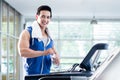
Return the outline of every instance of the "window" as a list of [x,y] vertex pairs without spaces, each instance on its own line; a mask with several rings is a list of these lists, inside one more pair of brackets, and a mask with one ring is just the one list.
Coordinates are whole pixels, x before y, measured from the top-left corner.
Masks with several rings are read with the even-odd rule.
[[[2,33],[0,33],[1,45],[1,52],[0,57],[1,55],[0,59],[1,63],[1,70],[2,80],[17,80],[19,79],[19,75],[20,74],[16,73],[18,66],[17,67],[18,62],[17,64],[17,59],[20,58],[16,55],[18,54],[17,51],[17,41],[20,30],[19,28],[20,22],[20,14],[8,5],[6,4],[8,3],[3,2],[2,5],[2,21],[1,25],[2,25],[0,32]],[[1,80],[1,75],[0,78]]]
[[[99,43],[108,43],[111,49],[112,48],[115,46],[120,46],[119,40],[120,41],[119,37],[120,37],[118,33],[120,33],[120,27],[119,29],[120,22],[112,22],[108,21],[104,22],[99,22],[99,24],[95,25],[91,25],[89,22],[85,21],[58,21],[60,22],[55,21],[55,22],[53,21],[48,28],[49,28],[52,34],[52,36],[56,36],[54,38],[59,55],[60,53],[61,60],[61,64],[60,66],[61,70],[68,69],[75,63],[81,63],[81,62],[86,55],[94,44]],[[102,54],[100,59],[106,58],[106,56],[108,56],[107,52],[104,52],[107,54]]]

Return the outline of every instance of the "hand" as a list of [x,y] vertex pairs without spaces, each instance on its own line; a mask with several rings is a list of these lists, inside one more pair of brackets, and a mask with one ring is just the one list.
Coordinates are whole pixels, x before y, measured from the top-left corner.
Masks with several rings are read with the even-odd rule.
[[57,54],[53,54],[52,59],[54,64],[58,65],[59,67],[60,62],[59,58]]
[[46,55],[51,54],[51,55],[55,54],[53,49],[51,48],[49,49],[44,51],[44,55]]

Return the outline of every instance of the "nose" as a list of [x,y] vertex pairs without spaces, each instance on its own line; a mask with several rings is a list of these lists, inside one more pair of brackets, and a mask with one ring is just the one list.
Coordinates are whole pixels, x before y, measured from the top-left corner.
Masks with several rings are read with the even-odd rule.
[[47,19],[49,18],[45,17],[42,19],[47,22],[49,20]]

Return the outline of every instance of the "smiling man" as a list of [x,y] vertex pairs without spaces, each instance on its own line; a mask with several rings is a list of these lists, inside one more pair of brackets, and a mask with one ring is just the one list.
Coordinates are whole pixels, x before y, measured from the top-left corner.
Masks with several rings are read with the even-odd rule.
[[[57,52],[54,47],[54,43],[52,38],[51,37],[48,32],[48,28],[47,27],[52,17],[52,12],[50,7],[46,5],[41,5],[43,6],[38,7],[36,14],[36,19],[32,24],[32,25],[27,27],[26,29],[22,31],[20,37],[19,36],[18,46],[18,50],[21,57],[23,57],[24,66],[25,74],[25,75],[38,74],[48,74],[50,71],[51,66],[52,62],[52,60],[55,64],[59,65],[60,63],[59,57]],[[53,55],[56,57],[51,57],[51,55]]]

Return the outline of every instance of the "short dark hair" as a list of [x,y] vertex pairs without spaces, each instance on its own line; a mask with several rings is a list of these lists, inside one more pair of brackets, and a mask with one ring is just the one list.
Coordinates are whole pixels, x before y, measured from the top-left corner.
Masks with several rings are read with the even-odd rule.
[[35,14],[39,15],[41,10],[46,10],[50,12],[50,17],[52,17],[52,12],[51,8],[47,5],[41,5],[39,8],[38,6],[37,13]]

